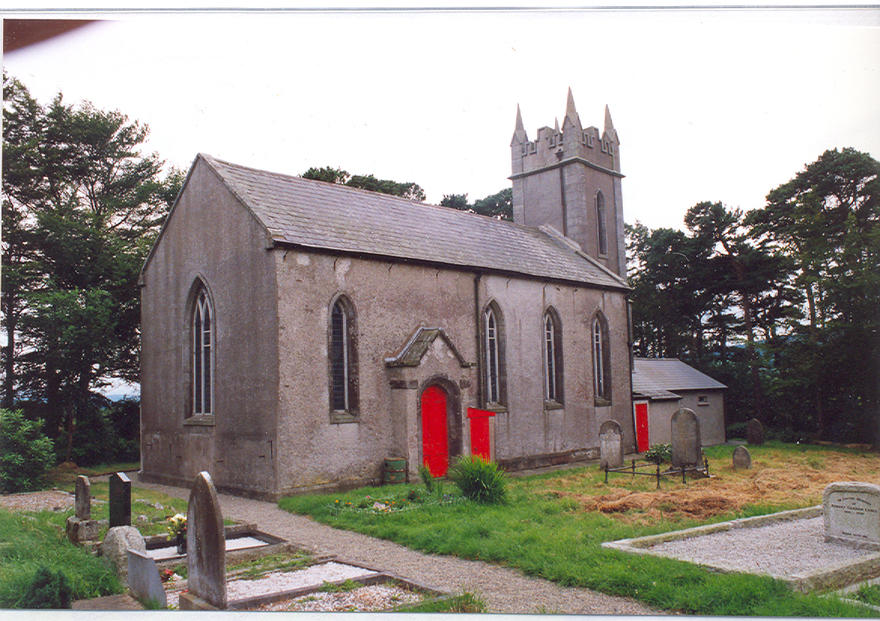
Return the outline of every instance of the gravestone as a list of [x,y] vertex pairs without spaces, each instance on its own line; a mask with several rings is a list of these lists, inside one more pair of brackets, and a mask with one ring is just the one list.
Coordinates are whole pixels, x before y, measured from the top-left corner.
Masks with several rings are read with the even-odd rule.
[[66,533],[69,540],[75,544],[93,541],[97,538],[100,526],[98,522],[90,519],[91,515],[91,504],[90,483],[88,477],[81,475],[77,477],[75,491],[75,515],[68,518],[66,522]]
[[125,473],[118,472],[113,474],[109,478],[109,526],[111,527],[131,525],[131,482]]
[[75,493],[75,516],[81,520],[89,520],[91,517],[91,503],[90,482],[87,476],[79,475],[76,480]]
[[610,468],[617,468],[623,465],[624,452],[623,447],[623,438],[621,426],[615,420],[609,420],[602,423],[599,430],[600,454],[600,468],[604,469],[606,465]]
[[119,575],[124,581],[127,577],[128,563],[127,551],[131,548],[146,555],[146,545],[143,537],[135,527],[129,526],[116,526],[108,530],[103,541],[100,546],[100,553],[115,566]]
[[699,465],[701,459],[701,442],[699,422],[694,411],[687,408],[681,408],[671,417],[671,434],[672,466],[676,468]]
[[225,532],[222,515],[215,487],[208,472],[202,471],[196,477],[189,496],[187,515],[187,556],[188,574],[187,581],[188,593],[181,594],[180,609],[196,610],[201,609],[225,609],[227,602],[225,555]]
[[861,482],[835,482],[827,485],[823,493],[823,509],[825,541],[841,543],[855,547],[880,550],[880,486],[874,484]]
[[155,605],[165,609],[167,605],[166,593],[161,580],[156,562],[152,557],[133,549],[127,549],[128,573],[128,586],[136,598],[142,601],[151,601]]
[[757,418],[752,418],[747,422],[746,433],[748,445],[762,445],[764,442],[764,429],[762,424]]
[[740,445],[734,449],[732,459],[734,469],[751,469],[751,458],[748,449],[744,446]]

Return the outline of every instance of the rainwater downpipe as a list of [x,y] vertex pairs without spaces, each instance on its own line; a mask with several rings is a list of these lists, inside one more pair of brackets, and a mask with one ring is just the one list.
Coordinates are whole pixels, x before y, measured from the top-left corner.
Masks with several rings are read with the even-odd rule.
[[482,273],[476,273],[474,279],[474,312],[475,322],[476,358],[477,380],[476,384],[477,398],[477,407],[483,407],[482,387],[483,369],[483,363],[481,353],[481,312],[479,298],[479,289]]

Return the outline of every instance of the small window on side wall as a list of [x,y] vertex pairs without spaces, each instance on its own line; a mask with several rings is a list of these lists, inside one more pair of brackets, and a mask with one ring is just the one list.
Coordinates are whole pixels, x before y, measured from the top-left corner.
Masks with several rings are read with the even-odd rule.
[[707,406],[709,405],[709,401],[708,396],[704,395],[699,395],[701,396],[698,396],[697,402],[699,406]]
[[484,365],[484,399],[487,407],[503,408],[505,397],[505,358],[505,352],[503,322],[500,310],[493,301],[484,309],[482,326]]
[[190,332],[191,354],[190,363],[191,399],[190,416],[208,416],[213,414],[214,345],[213,340],[215,320],[212,302],[203,283],[199,283],[194,294],[191,315]]
[[545,405],[561,405],[563,401],[562,331],[561,322],[554,308],[548,308],[543,317],[543,353],[544,389]]
[[601,313],[597,313],[593,320],[591,328],[592,356],[594,376],[594,399],[597,406],[610,405],[612,396],[611,387],[610,354],[608,330],[607,322]]
[[338,296],[331,305],[328,340],[329,368],[329,389],[331,422],[351,422],[356,420],[358,408],[358,383],[356,341],[356,323],[353,305],[345,296]]

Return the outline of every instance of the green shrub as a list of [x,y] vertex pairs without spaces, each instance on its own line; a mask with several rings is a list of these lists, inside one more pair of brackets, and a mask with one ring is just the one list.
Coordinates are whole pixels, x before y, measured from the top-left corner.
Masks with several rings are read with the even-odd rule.
[[465,497],[481,503],[498,503],[504,501],[506,490],[506,483],[504,472],[499,469],[496,463],[483,460],[480,456],[471,455],[460,458],[448,472],[448,476],[459,488]]
[[31,421],[25,418],[21,411],[15,411],[0,409],[0,492],[16,492],[37,489],[43,484],[46,473],[54,464],[53,442],[42,433],[42,420]]
[[72,589],[66,575],[60,570],[53,571],[45,566],[40,566],[19,603],[21,608],[28,609],[71,609],[72,595]]
[[659,465],[665,463],[671,462],[672,457],[671,444],[655,444],[650,447],[648,451],[645,452],[644,458],[648,461]]
[[434,478],[426,464],[423,464],[418,471],[428,494],[436,494],[440,488],[440,483]]

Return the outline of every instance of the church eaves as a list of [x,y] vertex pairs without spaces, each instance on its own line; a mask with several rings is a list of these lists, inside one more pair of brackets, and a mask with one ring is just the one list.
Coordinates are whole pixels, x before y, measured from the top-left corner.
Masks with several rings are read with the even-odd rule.
[[263,224],[276,245],[291,246],[322,251],[338,252],[504,273],[587,284],[603,288],[626,289],[625,281],[587,260],[570,247],[539,229],[443,207],[435,206],[378,193],[239,166],[200,153],[200,157],[217,173],[229,189]]

